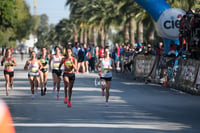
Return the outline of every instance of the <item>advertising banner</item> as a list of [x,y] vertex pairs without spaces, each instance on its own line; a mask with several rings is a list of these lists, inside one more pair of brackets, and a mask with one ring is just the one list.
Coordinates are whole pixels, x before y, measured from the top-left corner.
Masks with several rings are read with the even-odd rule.
[[191,86],[191,87],[194,86],[197,76],[199,64],[199,62],[195,60],[191,60],[183,61],[182,59],[181,63],[182,61],[181,66],[181,70],[178,78],[178,82],[180,85]]
[[146,77],[152,72],[154,64],[155,64],[155,58],[156,60],[155,56],[149,56],[141,55],[137,55],[134,59],[134,66],[133,64],[134,70],[134,76],[137,77]]

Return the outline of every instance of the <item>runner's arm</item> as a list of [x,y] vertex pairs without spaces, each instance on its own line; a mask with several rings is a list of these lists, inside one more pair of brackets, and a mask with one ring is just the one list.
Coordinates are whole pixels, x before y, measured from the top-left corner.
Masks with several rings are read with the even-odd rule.
[[5,60],[5,58],[4,56],[1,62],[1,65],[2,67]]
[[72,64],[75,71],[77,70],[77,60],[78,59],[74,58],[73,64]]
[[53,56],[51,56],[49,62],[49,70],[51,70],[51,62],[53,58]]
[[63,66],[64,60],[64,59],[63,57],[59,65],[59,69],[60,71],[62,64]]
[[39,72],[43,67],[43,66],[40,61],[39,59],[38,61],[39,67]]
[[16,62],[15,58],[13,58],[13,64],[11,65],[16,66],[17,65]]
[[26,63],[24,67],[24,70],[27,70],[28,69],[29,61],[26,61]]

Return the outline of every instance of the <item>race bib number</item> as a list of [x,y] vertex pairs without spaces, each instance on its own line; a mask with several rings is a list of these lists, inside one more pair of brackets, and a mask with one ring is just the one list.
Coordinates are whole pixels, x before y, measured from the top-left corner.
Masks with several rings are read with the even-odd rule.
[[59,67],[59,63],[54,63],[53,66],[54,68],[58,68]]
[[35,72],[33,73],[37,72],[38,69],[36,68],[30,68],[30,72]]
[[71,67],[72,65],[71,61],[65,61],[65,66],[67,67]]
[[104,73],[109,73],[110,71],[110,69],[108,68],[104,68]]

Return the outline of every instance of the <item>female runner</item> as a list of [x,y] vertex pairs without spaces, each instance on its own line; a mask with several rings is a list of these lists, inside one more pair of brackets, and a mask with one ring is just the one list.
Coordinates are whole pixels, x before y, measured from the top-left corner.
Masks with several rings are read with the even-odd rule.
[[[107,46],[104,51],[105,53],[104,59],[103,57],[101,60],[100,59],[96,66],[96,69],[98,72],[101,80],[105,80],[106,84],[104,88],[103,84],[101,87],[102,89],[102,95],[104,95],[104,89],[106,89],[106,100],[105,107],[109,107],[108,101],[110,94],[110,88],[112,77],[112,71],[115,70],[115,67],[113,59],[112,60],[109,56],[109,50]],[[99,65],[101,69],[99,72],[98,68],[99,69]]]
[[[56,46],[55,49],[55,54],[51,56],[49,63],[49,67],[50,71],[52,69],[53,85],[53,91],[54,93],[56,86],[57,88],[57,99],[59,98],[60,84],[61,79],[61,75],[62,71],[59,71],[59,65],[63,57],[61,53],[60,54],[60,50],[58,46]],[[51,61],[52,62],[53,70],[51,67]]]
[[27,60],[25,66],[24,65],[24,70],[28,70],[27,69],[29,70],[28,75],[29,80],[31,87],[32,96],[31,99],[34,99],[35,97],[34,91],[34,87],[38,87],[39,83],[39,77],[40,69],[42,69],[42,65],[40,61],[36,58],[36,54],[33,50],[31,53],[31,59]]
[[[38,58],[40,61],[43,67],[40,72],[40,80],[41,92],[41,96],[46,95],[47,87],[47,83],[48,71],[49,57],[47,54],[47,50],[46,47],[42,47],[41,52],[42,50],[42,53],[40,57]],[[44,87],[44,92],[43,90]]]
[[6,51],[5,55],[2,59],[1,64],[2,67],[4,64],[4,75],[6,82],[5,84],[6,92],[7,97],[9,94],[8,87],[9,89],[9,83],[12,90],[13,89],[13,85],[14,73],[14,67],[12,66],[16,66],[16,61],[14,57],[12,57],[11,49],[9,48],[7,48]]
[[67,107],[71,107],[71,102],[72,90],[75,78],[75,74],[74,71],[76,71],[77,61],[72,55],[72,50],[69,48],[67,48],[66,51],[66,57],[62,59],[62,60],[59,66],[59,71],[61,67],[64,63],[64,71],[63,75],[64,87],[65,94],[64,103],[66,104],[68,103]]

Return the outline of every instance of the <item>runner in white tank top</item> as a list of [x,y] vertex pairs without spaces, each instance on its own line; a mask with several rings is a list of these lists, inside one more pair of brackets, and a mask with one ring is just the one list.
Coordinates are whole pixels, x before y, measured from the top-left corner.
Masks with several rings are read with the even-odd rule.
[[[53,94],[55,91],[57,87],[57,99],[59,98],[60,84],[61,79],[61,75],[62,71],[59,70],[59,66],[61,61],[64,57],[60,52],[60,49],[57,45],[55,48],[55,55],[52,55],[49,62],[49,67],[50,71],[52,69],[53,85]],[[52,65],[51,63],[52,61]]]
[[[39,84],[39,77],[40,69],[42,69],[42,65],[40,61],[37,59],[36,58],[36,54],[33,50],[31,53],[31,59],[27,60],[25,66],[24,65],[24,70],[28,70],[27,69],[29,70],[28,75],[29,80],[31,88],[32,95],[31,99],[33,100],[35,97],[35,92],[34,87],[36,87],[36,91],[37,91]],[[42,95],[42,91],[41,89],[41,93]]]
[[[101,61],[100,59],[96,66],[96,70],[97,70],[101,79],[101,80],[105,80],[106,84],[104,88],[104,86],[101,86],[102,90],[102,92],[101,92],[104,97],[104,91],[106,88],[106,102],[105,107],[108,107],[109,106],[108,101],[110,93],[109,93],[112,77],[112,71],[116,69],[115,68],[113,58],[112,60],[109,56],[109,49],[106,47],[104,51],[105,55],[103,59],[102,57]],[[101,71],[98,70],[100,66],[101,70]]]

